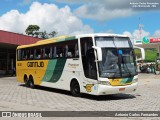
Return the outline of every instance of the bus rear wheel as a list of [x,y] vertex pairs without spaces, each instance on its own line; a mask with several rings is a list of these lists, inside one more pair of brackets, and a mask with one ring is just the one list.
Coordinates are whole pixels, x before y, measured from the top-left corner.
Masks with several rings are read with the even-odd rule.
[[32,75],[29,79],[29,87],[34,89],[35,87],[33,78]]
[[29,81],[27,76],[24,76],[24,83],[26,87],[29,87]]
[[72,95],[76,97],[79,97],[80,95],[80,87],[77,81],[73,81],[71,84],[71,89],[70,87],[71,93]]

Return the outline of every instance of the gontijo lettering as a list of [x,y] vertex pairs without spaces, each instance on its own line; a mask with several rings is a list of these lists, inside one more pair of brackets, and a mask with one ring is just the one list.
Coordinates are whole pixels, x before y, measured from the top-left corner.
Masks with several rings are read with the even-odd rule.
[[40,62],[27,62],[27,66],[30,67],[44,67],[44,62],[42,61]]

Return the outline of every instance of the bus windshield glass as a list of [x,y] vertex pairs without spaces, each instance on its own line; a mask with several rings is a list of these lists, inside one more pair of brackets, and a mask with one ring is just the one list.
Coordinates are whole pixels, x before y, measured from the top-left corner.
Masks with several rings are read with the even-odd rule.
[[95,38],[96,42],[96,45],[102,49],[102,61],[98,62],[99,70],[100,77],[107,78],[114,78],[127,77],[131,77],[135,75],[137,75],[136,67],[135,56],[132,46],[132,45],[129,40],[129,38],[122,38],[104,37],[97,37]]

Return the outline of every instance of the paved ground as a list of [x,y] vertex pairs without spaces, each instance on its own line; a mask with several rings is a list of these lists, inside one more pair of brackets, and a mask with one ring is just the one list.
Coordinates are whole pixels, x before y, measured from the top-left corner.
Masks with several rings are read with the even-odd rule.
[[[137,91],[133,94],[122,94],[116,95],[102,96],[98,98],[94,96],[83,95],[83,96],[79,98],[70,96],[70,92],[43,87],[37,87],[36,89],[32,89],[25,87],[21,84],[17,82],[15,77],[8,77],[0,78],[0,111],[55,111],[160,111],[160,75],[146,74],[140,74],[139,77],[139,86]],[[128,119],[132,119],[137,120],[145,119],[143,118],[133,118],[133,117]],[[96,117],[98,118],[87,118],[87,120],[90,119],[107,119],[105,118],[100,118]],[[71,120],[76,118],[60,118],[62,119],[66,119]],[[123,119],[127,119],[128,118],[113,118],[117,120]],[[152,118],[153,119],[160,119],[160,118]],[[151,118],[144,118],[150,120]],[[47,119],[47,120],[52,118],[44,118]],[[59,118],[53,118],[56,119],[61,119]],[[83,118],[79,118],[77,119],[81,119]]]

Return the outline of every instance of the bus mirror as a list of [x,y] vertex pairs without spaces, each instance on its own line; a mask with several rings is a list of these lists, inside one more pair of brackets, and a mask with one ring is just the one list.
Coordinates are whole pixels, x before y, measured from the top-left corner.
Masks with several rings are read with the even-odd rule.
[[102,49],[99,47],[93,46],[91,47],[97,51],[97,61],[102,61]]

